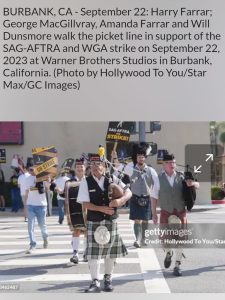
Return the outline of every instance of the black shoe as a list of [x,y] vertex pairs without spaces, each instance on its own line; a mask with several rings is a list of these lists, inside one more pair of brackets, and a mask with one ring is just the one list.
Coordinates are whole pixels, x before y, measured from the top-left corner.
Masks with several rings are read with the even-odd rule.
[[84,262],[88,262],[87,256],[87,252],[86,249],[83,255],[83,260]]
[[63,224],[63,219],[61,219],[58,221],[60,225]]
[[83,255],[83,262],[88,262],[87,256],[85,255]]
[[72,258],[70,258],[70,262],[75,263],[73,264],[78,264],[79,262],[79,257],[77,252],[74,252],[74,254]]
[[101,292],[100,285],[100,283],[98,279],[94,279],[91,283],[89,287],[90,288],[85,289],[85,293],[97,293]]
[[175,268],[174,266],[173,275],[179,277],[177,276],[182,276],[182,273],[179,266],[176,266]]
[[137,241],[135,241],[133,245],[134,247],[139,248],[141,247],[139,242]]
[[164,260],[164,266],[165,268],[169,268],[171,265],[173,253],[173,251],[168,251]]
[[107,292],[112,292],[113,290],[112,282],[111,277],[111,275],[109,274],[105,274],[104,277],[104,291]]
[[86,248],[83,254],[83,260],[84,262],[88,262],[87,255],[88,249]]

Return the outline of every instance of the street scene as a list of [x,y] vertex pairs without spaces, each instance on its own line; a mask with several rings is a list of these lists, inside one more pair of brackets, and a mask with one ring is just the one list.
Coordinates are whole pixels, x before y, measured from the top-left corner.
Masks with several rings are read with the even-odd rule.
[[[80,254],[81,260],[77,266],[69,261],[72,253],[71,244],[71,235],[67,224],[61,225],[57,224],[57,216],[48,217],[47,222],[49,233],[49,245],[48,249],[43,249],[42,244],[42,240],[39,229],[37,232],[37,238],[38,244],[34,254],[28,255],[24,253],[29,246],[27,230],[27,225],[23,220],[23,216],[11,216],[3,217],[3,213],[0,213],[0,280],[1,292],[16,292],[75,293],[83,293],[85,288],[89,285],[90,277],[87,263],[82,261],[82,241],[80,247]],[[183,277],[175,278],[172,274],[172,268],[166,271],[163,265],[164,253],[162,249],[156,249],[142,248],[138,249],[133,246],[134,234],[133,236],[132,224],[129,220],[125,209],[123,209],[119,217],[119,230],[128,249],[128,255],[124,258],[119,259],[114,271],[114,292],[121,293],[224,293],[225,264],[224,249],[185,249],[184,253],[186,257],[182,265]],[[192,213],[188,213],[188,218],[189,222],[214,222],[225,223],[225,207],[218,205],[210,206],[196,206]],[[101,277],[103,277],[103,270],[101,267]]]
[[114,121],[112,122],[0,122],[0,293],[27,293],[32,292],[55,293],[140,293],[144,294],[177,293],[224,293],[225,261],[224,257],[225,237],[224,233],[225,213],[225,173],[224,122],[132,122]]

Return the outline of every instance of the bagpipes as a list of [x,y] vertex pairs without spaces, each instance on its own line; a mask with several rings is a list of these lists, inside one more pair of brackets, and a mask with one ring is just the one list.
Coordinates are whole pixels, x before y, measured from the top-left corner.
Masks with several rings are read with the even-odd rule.
[[182,182],[183,188],[183,197],[185,202],[185,206],[186,206],[188,211],[191,211],[195,203],[196,197],[196,188],[193,186],[188,186],[187,183],[188,180],[195,181],[197,181],[196,177],[195,179],[190,169],[193,170],[189,165],[183,166],[184,165],[180,165],[176,164],[179,166],[185,167],[184,178]]
[[[195,186],[189,186],[187,183],[188,180],[195,181],[197,181],[197,178],[193,176],[193,175],[191,171],[195,170],[188,165],[185,166],[177,164],[177,166],[185,167],[184,178],[182,182],[183,196],[185,203],[185,205],[188,211],[191,211],[195,203],[196,199],[196,190]],[[116,169],[113,163],[108,161],[105,159],[110,168],[118,172],[120,176],[117,176],[119,180],[122,180],[125,174],[124,170],[126,165],[126,163],[124,163],[123,169],[120,171]],[[131,185],[136,181],[137,181],[143,172],[141,171],[135,170],[140,174],[137,176],[128,183],[126,185],[123,190],[129,189]],[[100,144],[99,151],[99,155],[104,157],[104,153],[103,149],[104,149]],[[116,194],[116,192],[113,192],[113,199],[116,199],[114,193]],[[117,187],[114,189],[117,190]],[[118,195],[119,197],[119,192]]]
[[[178,165],[177,163],[177,166],[185,167],[184,178],[182,182],[183,197],[185,202],[185,206],[186,206],[188,211],[191,211],[195,203],[196,197],[196,187],[194,186],[190,186],[187,184],[187,180],[196,181],[198,180],[195,178],[190,170],[195,171],[188,165],[184,166],[182,165]],[[127,185],[128,189],[132,184],[133,183],[137,181],[143,173],[143,171],[139,171],[135,169],[135,171],[139,173],[136,177],[131,180],[131,182]],[[145,144],[147,143],[142,143],[141,147],[146,147],[146,149],[144,153],[146,157],[150,154],[151,150],[151,145]],[[132,160],[135,166],[136,160],[135,150],[134,153],[132,157]],[[121,176],[123,176],[124,172],[125,164],[120,175]]]

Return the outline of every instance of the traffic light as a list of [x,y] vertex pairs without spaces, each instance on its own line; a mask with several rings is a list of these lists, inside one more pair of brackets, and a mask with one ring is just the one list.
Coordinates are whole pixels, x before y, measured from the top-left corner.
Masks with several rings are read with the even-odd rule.
[[160,131],[161,129],[161,123],[158,121],[153,121],[151,122],[150,123],[150,133],[154,133],[156,131]]

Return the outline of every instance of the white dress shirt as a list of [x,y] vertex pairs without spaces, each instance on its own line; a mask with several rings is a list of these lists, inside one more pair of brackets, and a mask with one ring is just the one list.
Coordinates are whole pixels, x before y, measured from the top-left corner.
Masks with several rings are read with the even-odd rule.
[[[77,201],[79,203],[90,202],[90,198],[89,193],[88,186],[86,178],[84,178],[81,182],[79,188],[78,196]],[[97,177],[93,176],[94,179],[98,184],[102,191],[104,191],[104,184],[105,176],[102,176],[99,180]],[[125,184],[118,179],[117,177],[113,176],[113,182],[114,182],[118,184],[123,188],[125,187]]]

